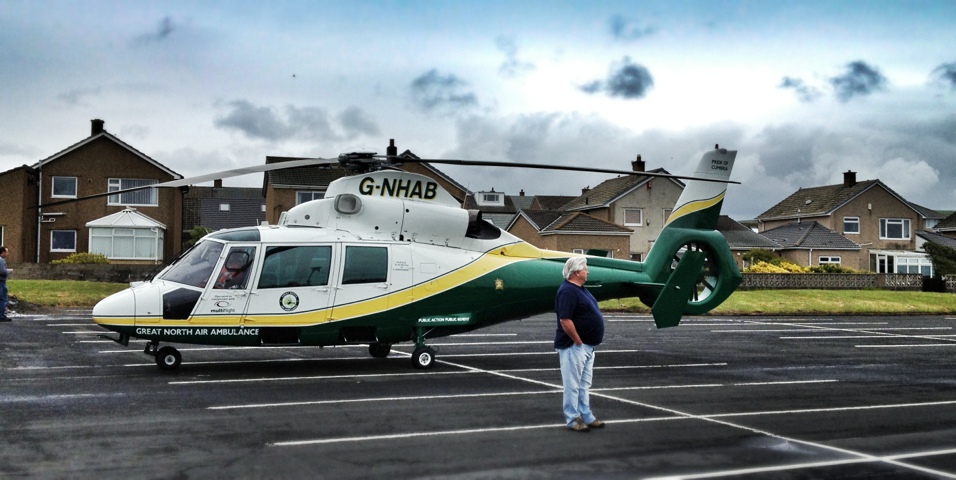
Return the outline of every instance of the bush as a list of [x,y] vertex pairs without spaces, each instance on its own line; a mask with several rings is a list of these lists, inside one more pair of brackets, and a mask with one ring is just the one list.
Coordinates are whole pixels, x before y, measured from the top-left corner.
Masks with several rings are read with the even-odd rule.
[[78,252],[72,254],[65,258],[51,261],[50,263],[55,265],[64,264],[109,264],[110,262],[108,258],[101,254],[96,254],[84,252]]

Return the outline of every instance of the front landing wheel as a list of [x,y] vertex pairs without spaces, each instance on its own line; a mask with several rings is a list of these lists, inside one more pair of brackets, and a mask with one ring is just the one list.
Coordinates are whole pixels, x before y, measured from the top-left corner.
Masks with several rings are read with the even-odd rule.
[[412,361],[415,368],[424,369],[430,369],[434,365],[435,359],[435,350],[427,346],[423,346],[415,349],[412,355]]
[[168,371],[177,369],[181,364],[182,358],[180,353],[176,348],[169,346],[165,346],[158,350],[155,356],[156,362],[160,369]]

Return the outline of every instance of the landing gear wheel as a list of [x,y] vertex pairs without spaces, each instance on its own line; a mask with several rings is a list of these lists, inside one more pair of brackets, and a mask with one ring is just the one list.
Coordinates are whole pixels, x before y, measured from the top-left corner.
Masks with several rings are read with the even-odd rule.
[[369,352],[372,357],[379,358],[385,358],[389,355],[391,348],[391,344],[387,343],[370,343],[369,346]]
[[434,365],[435,359],[435,350],[427,346],[423,346],[415,349],[412,355],[412,361],[415,368],[422,369],[430,369]]
[[156,362],[160,369],[168,371],[175,370],[180,366],[182,359],[180,352],[176,348],[169,346],[165,346],[158,350],[155,357]]

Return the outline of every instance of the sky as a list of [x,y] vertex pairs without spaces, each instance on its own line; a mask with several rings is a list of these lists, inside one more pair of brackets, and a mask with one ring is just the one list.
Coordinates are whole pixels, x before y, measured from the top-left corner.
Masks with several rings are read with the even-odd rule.
[[[858,180],[878,179],[907,200],[937,210],[956,210],[956,2],[950,1],[499,1],[116,1],[0,0],[0,171],[33,164],[89,136],[91,119],[103,119],[108,132],[185,177],[264,163],[266,156],[329,157],[356,150],[384,153],[389,140],[423,158],[466,159],[627,169],[639,153],[649,169],[662,168],[673,174],[690,175],[702,153],[718,144],[739,153],[723,212],[738,220],[752,219],[800,188],[842,183],[843,171],[856,171]],[[534,195],[574,195],[607,179],[608,175],[481,167],[438,166],[469,190]],[[225,186],[261,186],[260,174],[225,180]]]

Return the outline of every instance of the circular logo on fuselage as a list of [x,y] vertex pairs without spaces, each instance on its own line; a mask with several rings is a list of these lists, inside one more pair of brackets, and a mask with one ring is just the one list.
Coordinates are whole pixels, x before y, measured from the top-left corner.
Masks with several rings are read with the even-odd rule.
[[281,308],[286,311],[292,311],[296,309],[299,304],[299,298],[296,293],[292,292],[285,292],[280,296],[279,303]]

